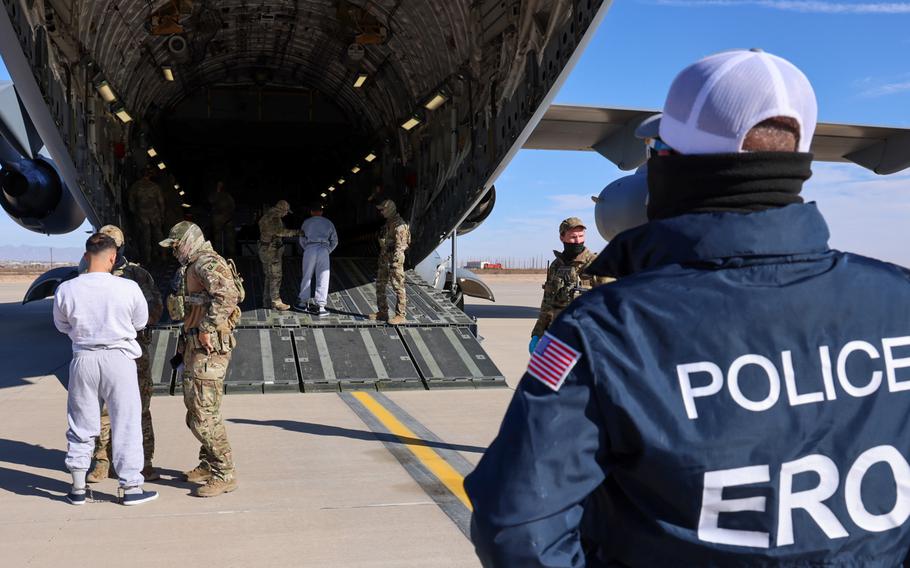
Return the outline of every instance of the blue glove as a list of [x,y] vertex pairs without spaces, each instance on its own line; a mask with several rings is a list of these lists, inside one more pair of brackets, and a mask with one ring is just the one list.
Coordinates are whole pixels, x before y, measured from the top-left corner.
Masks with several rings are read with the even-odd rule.
[[540,339],[540,337],[535,335],[531,339],[529,345],[529,354],[533,354]]

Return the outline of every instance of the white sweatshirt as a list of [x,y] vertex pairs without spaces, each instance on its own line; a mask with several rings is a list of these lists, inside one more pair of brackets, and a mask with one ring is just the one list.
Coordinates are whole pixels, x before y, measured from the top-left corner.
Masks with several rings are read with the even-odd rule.
[[66,333],[72,341],[74,352],[103,349],[121,349],[133,359],[140,357],[141,350],[136,338],[137,332],[145,328],[148,322],[148,310],[147,303],[138,285],[133,281],[102,272],[92,272],[83,274],[60,285],[55,294],[53,313],[55,326],[62,333]]

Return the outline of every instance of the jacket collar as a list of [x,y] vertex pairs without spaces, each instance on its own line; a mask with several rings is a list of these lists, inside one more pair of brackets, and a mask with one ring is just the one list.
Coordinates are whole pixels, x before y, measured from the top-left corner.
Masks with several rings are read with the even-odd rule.
[[827,252],[829,233],[827,224],[814,203],[794,205],[752,213],[709,213],[689,214],[653,221],[619,234],[609,244],[589,268],[587,272],[597,275],[622,277],[667,264],[701,264],[718,267],[734,264],[757,263],[760,258],[799,257]]

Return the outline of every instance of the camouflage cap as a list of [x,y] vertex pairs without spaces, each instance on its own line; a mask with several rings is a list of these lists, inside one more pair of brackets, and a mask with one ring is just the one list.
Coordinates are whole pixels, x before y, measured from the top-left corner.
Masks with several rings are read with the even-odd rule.
[[167,238],[159,242],[159,246],[167,248],[172,248],[194,227],[198,229],[194,223],[187,221],[181,221],[172,227]]
[[562,221],[559,227],[559,234],[564,235],[568,231],[575,228],[579,228],[586,229],[586,227],[583,223],[580,218],[575,217],[571,217]]
[[396,205],[394,201],[390,199],[386,199],[376,206],[377,209],[384,214],[390,215],[394,215],[397,211]]
[[183,221],[176,224],[171,230],[168,238],[158,243],[163,247],[172,248],[175,256],[180,264],[185,266],[196,252],[206,244],[206,241],[203,233],[197,225],[188,221]]
[[117,248],[122,247],[125,241],[124,236],[122,230],[118,227],[114,225],[109,224],[102,227],[98,230],[98,233],[107,235],[113,239]]
[[289,203],[285,200],[280,200],[276,203],[275,208],[283,210],[287,213],[291,213],[293,211],[291,211]]

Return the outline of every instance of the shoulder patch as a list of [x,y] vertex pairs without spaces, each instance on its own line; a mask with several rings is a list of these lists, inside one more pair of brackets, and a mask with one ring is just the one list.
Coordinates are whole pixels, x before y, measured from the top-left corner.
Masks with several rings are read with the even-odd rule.
[[531,356],[527,371],[529,375],[541,382],[554,391],[558,391],[573,368],[580,359],[582,354],[546,331]]

